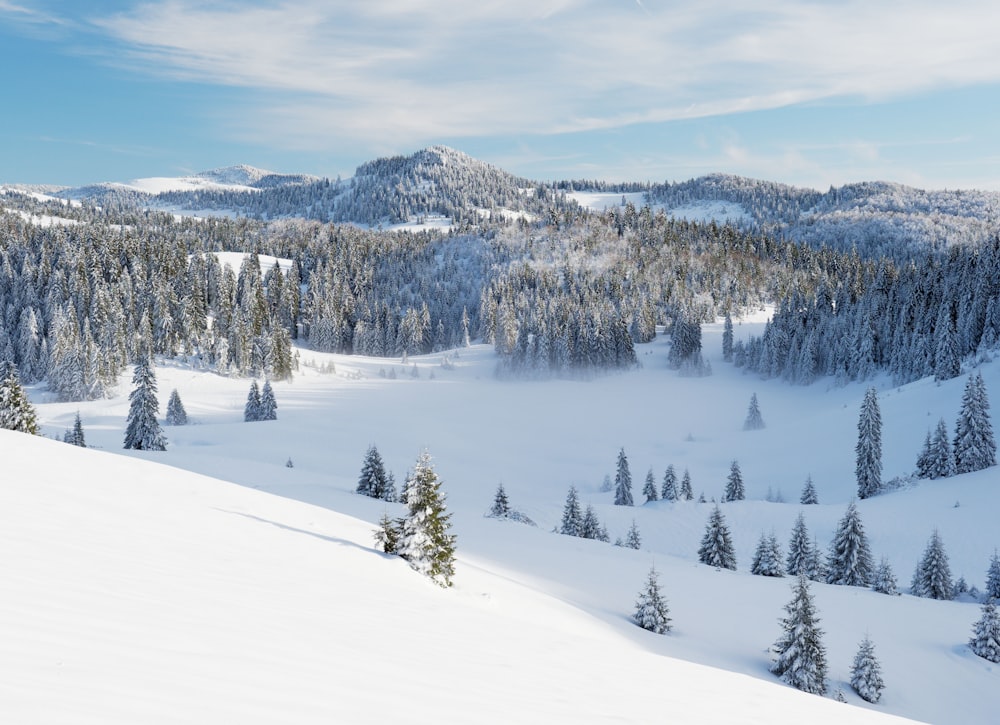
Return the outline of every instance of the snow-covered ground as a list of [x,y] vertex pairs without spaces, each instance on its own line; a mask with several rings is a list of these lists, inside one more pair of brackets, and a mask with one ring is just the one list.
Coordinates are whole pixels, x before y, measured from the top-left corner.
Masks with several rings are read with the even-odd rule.
[[[850,705],[792,691],[767,671],[791,581],[749,575],[749,564],[760,534],[774,532],[784,547],[799,511],[824,550],[854,493],[855,424],[866,385],[796,387],[743,374],[719,359],[721,325],[707,325],[703,337],[714,375],[687,379],[665,369],[665,340],[638,347],[642,369],[587,381],[503,382],[493,379],[494,353],[484,345],[460,350],[450,370],[438,355],[392,361],[301,352],[301,368],[292,382],[276,383],[278,421],[242,423],[248,383],[168,363],[157,367],[162,411],[171,389],[178,389],[193,423],[166,430],[170,448],[161,454],[120,451],[127,407],[128,375],[115,399],[80,403],[46,403],[44,391],[32,391],[46,434],[61,436],[79,410],[91,451],[10,434],[0,436],[11,464],[0,502],[0,535],[11,552],[0,608],[8,689],[1,702],[24,721],[56,722],[71,711],[74,722],[172,722],[236,717],[249,722],[375,721],[403,717],[416,722],[645,722],[663,718],[696,723],[867,722],[883,712],[933,723],[995,723],[997,670],[965,646],[981,608],[969,599],[942,602],[813,584],[828,656],[831,695],[842,689]],[[954,575],[982,588],[989,558],[999,543],[997,468],[858,502],[876,559],[886,555],[904,589],[933,529],[941,532]],[[424,447],[434,456],[459,540],[455,589],[439,590],[406,567],[371,550],[374,521],[404,509],[353,494],[366,448],[375,443],[399,484]],[[629,457],[636,503],[649,467],[659,483],[668,464],[690,471],[695,495],[720,498],[732,459],[740,463],[749,500],[721,505],[736,543],[739,571],[717,571],[697,563],[697,549],[712,503],[682,502],[616,507],[599,486],[623,447]],[[928,429],[942,416],[953,426],[965,377],[939,384],[926,379],[898,389],[876,379],[883,422],[884,479],[910,472]],[[643,537],[640,551],[554,534],[570,484],[617,538],[635,521]],[[666,636],[649,635],[628,620],[652,564],[656,564],[675,628]],[[874,642],[887,685],[881,704],[866,705],[847,686],[853,654],[866,632]],[[535,527],[483,518],[501,481],[513,506],[538,523]],[[756,391],[767,428],[742,431],[750,397]],[[817,484],[820,506],[795,504],[807,475]],[[982,367],[988,391],[1000,402],[1000,365]],[[241,484],[238,488],[137,460],[144,459]],[[760,319],[737,324],[737,337],[761,328]]]

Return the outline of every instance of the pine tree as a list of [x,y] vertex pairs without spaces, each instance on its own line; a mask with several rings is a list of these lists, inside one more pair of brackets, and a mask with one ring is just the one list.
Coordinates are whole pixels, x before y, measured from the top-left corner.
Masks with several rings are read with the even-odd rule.
[[700,562],[707,565],[732,570],[736,570],[736,561],[734,548],[730,532],[720,509],[717,504],[710,515],[698,552]]
[[826,655],[822,640],[822,631],[806,577],[800,574],[797,582],[793,588],[793,598],[785,607],[787,616],[782,619],[782,634],[774,646],[777,656],[770,670],[788,684],[808,693],[821,694],[826,693]]
[[582,522],[582,516],[577,491],[575,487],[571,486],[568,492],[565,504],[559,533],[571,536],[578,536],[579,534]]
[[618,456],[616,477],[615,480],[615,495],[614,504],[622,506],[633,506],[632,485],[631,476],[626,455],[622,447]]
[[582,517],[577,535],[581,538],[590,539],[599,539],[601,534],[602,527],[600,522],[592,505],[588,504]]
[[945,302],[940,309],[935,328],[934,376],[936,381],[942,381],[954,378],[961,374],[961,364],[954,319],[951,313],[950,304]]
[[881,666],[875,655],[874,646],[867,634],[860,644],[859,649],[855,656],[852,667],[850,684],[862,699],[871,703],[878,703],[884,688],[884,682],[881,675]]
[[786,560],[786,571],[789,575],[796,576],[803,573],[810,579],[816,579],[815,562],[816,558],[805,523],[803,514],[799,513],[794,525],[789,543],[789,548]]
[[768,538],[762,533],[751,564],[751,574],[772,577],[783,577],[782,558],[779,542],[773,532]]
[[635,520],[633,519],[630,527],[626,535],[624,545],[628,548],[639,550],[641,547],[641,537]]
[[664,634],[671,629],[668,605],[662,594],[655,568],[651,567],[644,590],[640,592],[633,617],[638,626],[657,634]]
[[987,573],[985,589],[985,596],[988,598],[1000,599],[1000,554],[995,550],[991,558]]
[[694,499],[691,478],[689,471],[685,468],[682,478],[680,486],[678,499],[689,501]]
[[763,429],[765,426],[759,407],[756,393],[753,393],[750,402],[746,419],[743,426],[744,430],[756,430]]
[[0,428],[35,435],[39,433],[35,409],[31,404],[20,382],[17,369],[12,363],[6,362],[0,370]]
[[994,601],[991,597],[983,604],[981,617],[974,626],[973,636],[968,643],[974,654],[994,663],[1000,663],[1000,616],[997,612]]
[[399,555],[407,560],[412,568],[426,575],[443,587],[451,586],[454,569],[455,536],[449,533],[451,515],[446,513],[445,498],[441,489],[441,482],[433,468],[429,454],[425,451],[419,457],[407,486],[408,514],[404,520],[399,543]]
[[132,381],[134,386],[129,396],[130,403],[123,448],[139,450],[162,451],[166,449],[166,441],[156,417],[159,410],[159,404],[156,395],[157,390],[155,373],[149,360],[143,356],[136,364]]
[[931,432],[928,428],[924,443],[918,456],[916,462],[916,477],[922,479],[927,479],[931,478],[931,464],[933,453],[933,446]]
[[277,405],[271,385],[269,381],[265,381],[261,394],[260,401],[260,415],[259,420],[265,421],[276,420],[277,418],[276,409],[277,411]]
[[259,388],[255,379],[251,384],[245,406],[244,417],[244,422],[255,422],[261,420],[261,398]]
[[723,502],[741,501],[745,499],[745,489],[741,473],[738,462],[734,460],[731,464],[731,469],[727,479],[727,484],[724,491]]
[[814,505],[819,503],[817,492],[810,474],[806,479],[800,498],[800,503],[804,505]]
[[927,478],[936,479],[949,477],[955,475],[955,460],[953,455],[946,424],[944,420],[940,419],[936,427],[930,448],[927,464]]
[[658,500],[658,494],[653,471],[651,468],[648,472],[644,482],[643,493],[646,498],[646,503]]
[[898,595],[898,586],[897,581],[887,558],[883,557],[880,561],[875,573],[872,589],[876,592],[888,595]]
[[678,497],[676,473],[673,465],[668,465],[664,475],[660,496],[662,500],[669,501],[677,500]]
[[948,558],[938,531],[936,529],[929,540],[922,559],[916,567],[911,584],[911,593],[916,596],[942,600],[951,600],[954,596],[954,588]]
[[489,516],[496,518],[507,518],[510,512],[508,497],[501,482],[498,486],[489,514]]
[[186,425],[188,421],[187,415],[177,389],[173,389],[169,398],[165,418],[165,424],[175,426]]
[[727,362],[732,362],[733,358],[733,324],[730,314],[727,312],[725,316],[722,340],[722,346],[723,360]]
[[374,533],[377,548],[387,554],[395,554],[399,553],[399,541],[403,523],[401,519],[390,519],[387,513],[383,513],[383,515],[379,522],[379,527]]
[[870,387],[866,392],[862,405],[858,423],[858,439],[856,447],[856,475],[858,498],[865,499],[877,495],[881,490],[882,453],[881,440],[881,419],[876,390]]
[[989,415],[989,404],[984,382],[980,373],[967,381],[957,422],[953,446],[956,473],[965,473],[979,470],[996,465],[996,446]]
[[67,431],[63,441],[81,447],[86,447],[84,432],[79,412],[77,410],[75,417],[73,427]]
[[869,546],[856,505],[852,501],[839,525],[830,548],[827,563],[827,583],[852,586],[870,586],[873,574],[873,564]]
[[387,476],[382,457],[373,443],[367,450],[359,477],[356,492],[363,495],[379,499],[385,499],[387,488]]

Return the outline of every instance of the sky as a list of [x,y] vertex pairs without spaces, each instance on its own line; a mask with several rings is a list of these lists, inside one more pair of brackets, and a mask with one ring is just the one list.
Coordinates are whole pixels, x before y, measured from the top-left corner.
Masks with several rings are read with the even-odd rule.
[[364,161],[443,143],[519,175],[539,180],[680,181],[716,171],[821,189],[864,180],[894,181],[924,188],[1000,188],[1000,3],[971,0],[763,0],[750,4],[705,0],[372,0],[363,3],[328,0],[0,0],[0,182],[72,185],[158,176],[177,176],[241,162],[279,172],[348,177]]

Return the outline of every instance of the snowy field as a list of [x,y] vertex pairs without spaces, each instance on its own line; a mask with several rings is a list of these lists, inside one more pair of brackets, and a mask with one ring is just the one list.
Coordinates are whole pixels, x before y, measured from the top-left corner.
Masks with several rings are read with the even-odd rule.
[[[749,575],[750,560],[761,533],[775,533],[784,549],[799,511],[824,551],[854,492],[855,425],[866,385],[796,387],[743,374],[719,359],[721,325],[708,325],[703,336],[714,375],[687,379],[665,369],[665,340],[638,347],[642,369],[587,381],[501,382],[494,379],[495,356],[485,345],[460,350],[453,369],[441,367],[442,355],[391,361],[301,352],[300,369],[292,382],[275,383],[278,421],[242,423],[248,380],[225,378],[172,363],[157,367],[162,412],[171,389],[178,389],[192,423],[167,429],[166,453],[122,452],[129,375],[115,399],[71,404],[45,402],[44,390],[31,391],[46,435],[61,436],[79,410],[91,451],[10,433],[1,436],[12,464],[0,511],[10,570],[0,602],[7,690],[1,701],[16,722],[320,722],[364,722],[404,717],[413,722],[646,722],[663,718],[697,723],[887,722],[885,714],[944,724],[996,722],[998,668],[972,654],[966,644],[981,608],[969,598],[943,602],[819,584],[812,585],[827,650],[830,697],[807,696],[779,683],[767,670],[792,581]],[[933,530],[939,529],[955,575],[982,589],[990,556],[1000,543],[998,469],[918,485],[858,504],[875,559],[887,556],[904,591]],[[365,451],[374,442],[400,485],[422,448],[431,451],[459,537],[455,588],[440,591],[398,560],[373,552],[371,533],[383,512],[401,516],[404,508],[353,494]],[[939,384],[926,379],[898,389],[879,379],[885,479],[911,472],[927,431],[942,417],[953,427],[966,378]],[[623,447],[630,461],[636,504],[648,469],[659,483],[670,464],[709,500],[616,507],[600,486]],[[721,505],[736,545],[738,572],[718,571],[697,563],[698,542],[734,459],[740,463],[749,500]],[[554,534],[571,484],[617,539],[635,519],[643,540],[639,551]],[[657,567],[675,629],[665,637],[644,632],[628,620],[652,564]],[[853,655],[866,633],[874,643],[887,686],[879,705],[865,704],[848,686]],[[535,527],[483,518],[501,481],[513,506],[539,524]],[[741,429],[751,394],[756,392],[767,428],[749,433]],[[1000,366],[981,368],[994,404],[1000,404]],[[821,505],[799,506],[799,492],[811,474]],[[762,327],[756,319],[736,326],[737,338]],[[185,471],[241,484],[236,488]],[[850,705],[831,699],[841,689]]]

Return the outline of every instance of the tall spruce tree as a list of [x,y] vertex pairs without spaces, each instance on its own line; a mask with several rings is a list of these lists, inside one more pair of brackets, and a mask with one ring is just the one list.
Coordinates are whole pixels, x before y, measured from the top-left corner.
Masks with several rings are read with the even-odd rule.
[[86,447],[85,436],[79,412],[78,410],[75,416],[74,423],[71,429],[67,430],[63,441],[80,447]]
[[454,573],[455,547],[455,536],[449,532],[451,527],[450,514],[446,513],[445,498],[441,488],[441,482],[433,468],[429,453],[425,451],[419,456],[407,488],[407,498],[409,511],[403,522],[399,544],[399,555],[407,560],[412,568],[424,574],[443,587],[451,586]]
[[244,422],[256,422],[261,420],[261,400],[260,391],[256,380],[252,380],[244,410]]
[[762,533],[753,557],[751,567],[751,573],[755,575],[774,577],[783,577],[782,556],[780,546],[773,532],[767,537]]
[[819,503],[818,499],[818,495],[814,484],[810,474],[808,475],[805,482],[803,489],[800,496],[800,503],[804,505],[815,505]]
[[982,617],[974,624],[973,635],[969,642],[970,647],[974,654],[994,663],[1000,663],[1000,619],[993,599],[989,597],[982,607]]
[[856,446],[856,475],[858,498],[865,499],[877,495],[881,490],[882,453],[881,438],[881,418],[876,389],[869,387],[864,397],[858,423],[858,438]]
[[582,515],[577,491],[575,487],[571,486],[568,491],[564,507],[559,533],[571,536],[579,536],[582,523]]
[[945,421],[941,418],[937,425],[928,451],[927,468],[927,478],[936,479],[949,477],[955,474],[955,462]]
[[800,512],[797,517],[791,533],[786,561],[786,571],[789,575],[796,576],[803,573],[810,579],[817,580],[817,573],[815,569],[816,558],[812,543],[805,523],[803,514]]
[[260,415],[259,420],[268,421],[277,419],[277,405],[273,390],[269,380],[266,380],[261,392],[260,403]]
[[31,404],[21,384],[17,369],[13,363],[7,362],[0,366],[0,428],[36,435],[39,433],[35,409]]
[[988,598],[1000,599],[1000,554],[995,550],[991,558],[986,577],[985,592],[985,596]]
[[872,703],[878,703],[885,686],[881,673],[881,666],[875,655],[874,646],[867,634],[860,644],[852,665],[851,678],[850,682],[852,687],[863,700]]
[[670,630],[670,624],[669,609],[667,603],[662,594],[655,568],[651,568],[644,588],[640,593],[636,603],[636,607],[633,618],[637,625],[656,634],[664,634]]
[[600,539],[602,528],[601,524],[592,505],[588,504],[581,519],[577,537],[588,539]]
[[735,552],[730,532],[720,509],[717,504],[710,515],[698,552],[700,563],[715,567],[732,570],[736,570],[736,563]]
[[151,363],[148,358],[142,356],[136,364],[132,381],[134,387],[129,396],[130,406],[126,426],[124,449],[162,451],[166,449],[166,439],[163,434],[157,418],[159,407],[155,374]]
[[896,578],[887,558],[882,557],[875,573],[872,588],[876,592],[888,595],[898,595],[898,586]]
[[494,496],[494,500],[489,512],[489,516],[495,518],[507,518],[510,513],[509,501],[501,481]]
[[793,588],[793,598],[785,607],[786,617],[782,619],[782,633],[774,646],[776,657],[770,670],[791,686],[808,693],[821,694],[826,693],[826,654],[816,609],[811,595],[807,578],[801,574]]
[[634,502],[633,503],[631,473],[630,475],[628,461],[623,447],[619,453],[617,463],[617,469],[615,481],[615,493],[614,504],[621,506],[632,506]]
[[679,491],[678,500],[690,501],[694,499],[691,477],[688,469],[685,469],[681,481]]
[[646,498],[646,503],[657,501],[659,497],[652,468],[648,472],[644,482],[643,493]]
[[965,473],[979,470],[996,465],[996,446],[989,414],[989,403],[982,375],[978,373],[967,381],[957,422],[953,447],[956,473]]
[[872,580],[874,569],[868,541],[855,503],[851,502],[839,525],[831,544],[827,562],[827,583],[851,586],[869,586]]
[[727,362],[732,362],[733,358],[733,324],[730,314],[727,312],[725,316],[722,340],[722,346],[723,360]]
[[173,389],[169,398],[165,418],[165,424],[175,426],[186,425],[188,422],[188,418],[177,389]]
[[661,500],[672,501],[677,500],[678,496],[677,483],[677,476],[673,465],[668,465],[665,471],[660,496]]
[[377,499],[385,499],[388,488],[388,479],[382,458],[375,444],[371,444],[368,449],[364,458],[356,489],[357,493]]
[[923,556],[915,570],[911,584],[911,593],[916,596],[942,600],[951,600],[954,596],[954,586],[951,575],[949,561],[938,531],[934,530],[929,540]]
[[765,424],[760,411],[756,393],[753,393],[750,402],[747,415],[743,426],[744,430],[757,430],[765,428]]
[[630,527],[626,535],[624,543],[625,547],[637,550],[641,549],[641,536],[636,521],[633,519]]
[[727,478],[727,483],[724,491],[723,502],[729,502],[745,500],[745,488],[738,462],[735,459],[731,464],[730,472]]

